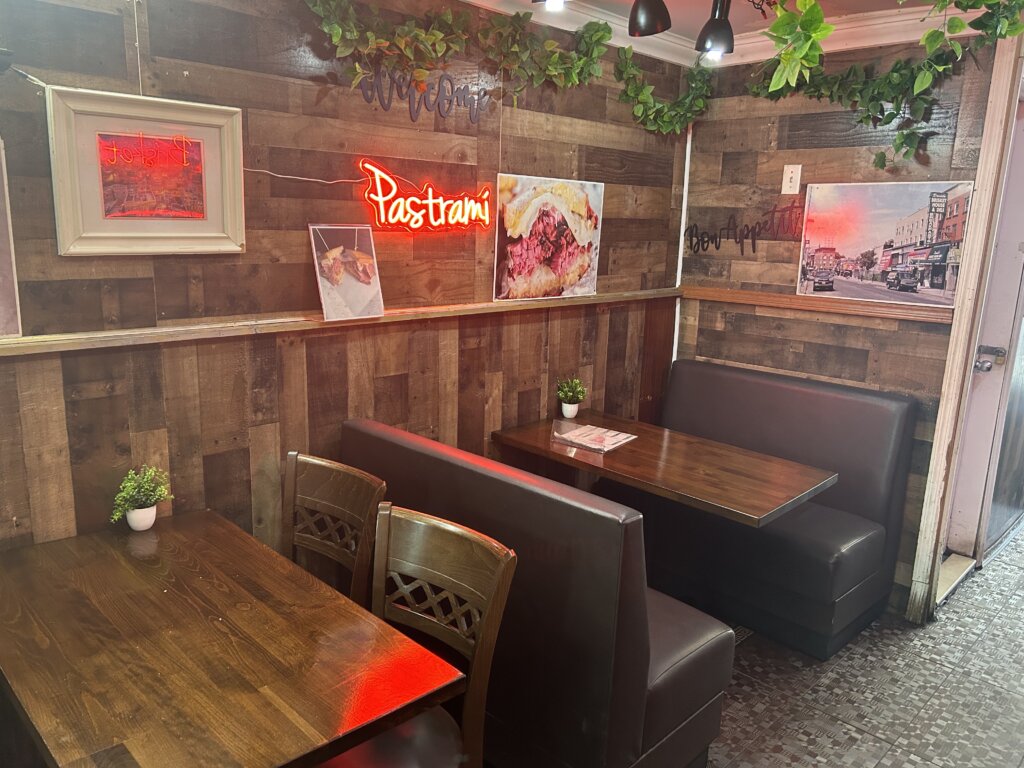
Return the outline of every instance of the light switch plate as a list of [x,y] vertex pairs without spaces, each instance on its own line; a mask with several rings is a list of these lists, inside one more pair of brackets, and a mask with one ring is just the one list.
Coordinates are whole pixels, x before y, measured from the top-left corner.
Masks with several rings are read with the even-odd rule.
[[802,166],[798,164],[793,165],[784,165],[784,174],[782,188],[782,194],[798,194],[800,191],[800,185]]

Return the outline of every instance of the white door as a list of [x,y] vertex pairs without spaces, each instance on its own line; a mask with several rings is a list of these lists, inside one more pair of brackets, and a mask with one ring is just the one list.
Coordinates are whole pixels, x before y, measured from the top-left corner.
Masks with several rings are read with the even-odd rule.
[[[963,433],[953,492],[946,549],[981,561],[986,548],[995,543],[1024,513],[1024,507],[1016,512],[1004,503],[991,522],[996,530],[989,530],[990,514],[1005,426],[1013,434],[1014,424],[1006,424],[1007,407],[1013,391],[1011,384],[1017,349],[1016,342],[1020,325],[1024,253],[1024,103],[1019,101],[1008,166],[1008,173],[999,215],[995,245],[979,328],[975,370],[969,386]],[[981,226],[981,222],[970,222],[968,226]],[[1017,418],[1018,408],[1009,410]]]

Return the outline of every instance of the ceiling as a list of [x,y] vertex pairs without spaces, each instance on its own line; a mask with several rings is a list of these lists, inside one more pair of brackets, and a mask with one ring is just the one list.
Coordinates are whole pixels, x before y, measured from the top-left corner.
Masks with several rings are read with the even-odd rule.
[[[694,40],[710,14],[712,0],[666,0],[673,22],[672,33]],[[880,10],[894,10],[900,7],[896,0],[820,0],[826,17],[830,21],[841,16]],[[753,8],[747,0],[733,0],[730,17],[735,33],[758,32],[767,28],[774,17],[769,9],[769,20],[763,19],[760,13]],[[624,19],[628,18],[632,0],[583,0],[586,4],[609,12]],[[911,1],[908,5],[918,4]]]

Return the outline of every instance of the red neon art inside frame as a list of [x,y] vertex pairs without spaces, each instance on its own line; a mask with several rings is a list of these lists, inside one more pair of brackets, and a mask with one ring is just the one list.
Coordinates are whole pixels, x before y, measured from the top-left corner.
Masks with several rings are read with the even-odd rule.
[[475,195],[466,194],[453,196],[438,192],[432,183],[428,182],[420,189],[403,190],[401,180],[379,165],[368,159],[361,159],[358,166],[367,176],[368,185],[364,193],[364,198],[373,210],[378,229],[403,230],[413,232],[440,232],[464,230],[476,225],[486,228],[490,226],[490,188],[486,185]]
[[206,219],[205,179],[202,141],[181,135],[162,136],[101,132],[96,134],[104,218],[168,219]]

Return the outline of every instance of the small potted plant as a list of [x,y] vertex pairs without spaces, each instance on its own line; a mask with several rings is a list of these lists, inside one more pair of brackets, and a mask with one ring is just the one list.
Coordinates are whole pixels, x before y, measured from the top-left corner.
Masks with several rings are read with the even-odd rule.
[[557,397],[561,403],[561,409],[562,415],[566,418],[574,418],[577,414],[579,409],[579,405],[585,398],[587,394],[587,390],[581,379],[577,377],[573,377],[558,381],[556,392]]
[[112,523],[126,517],[131,530],[144,531],[152,527],[155,521],[157,504],[172,498],[167,472],[144,464],[137,472],[132,468],[123,480],[115,497],[113,512],[110,519]]

